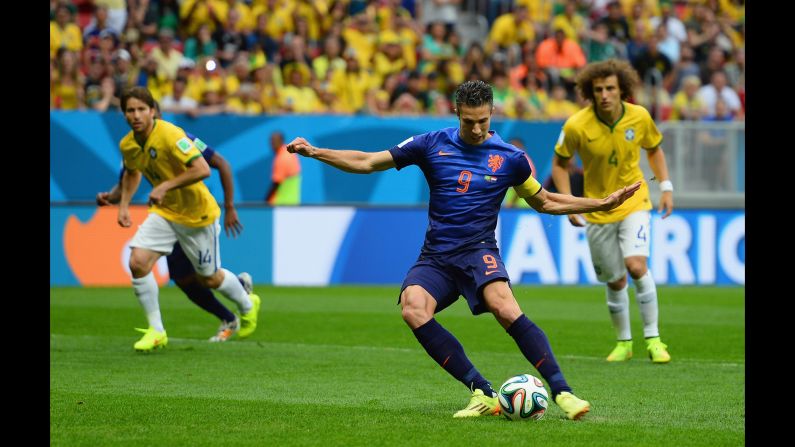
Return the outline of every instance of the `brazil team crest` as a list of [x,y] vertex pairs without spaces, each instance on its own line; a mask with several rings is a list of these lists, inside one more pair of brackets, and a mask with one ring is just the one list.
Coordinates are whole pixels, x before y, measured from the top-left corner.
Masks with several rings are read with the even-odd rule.
[[634,129],[630,128],[625,131],[625,139],[628,141],[633,141],[635,137],[635,133]]
[[155,148],[150,148],[149,150],[149,154],[152,159],[156,159],[157,157],[157,153]]

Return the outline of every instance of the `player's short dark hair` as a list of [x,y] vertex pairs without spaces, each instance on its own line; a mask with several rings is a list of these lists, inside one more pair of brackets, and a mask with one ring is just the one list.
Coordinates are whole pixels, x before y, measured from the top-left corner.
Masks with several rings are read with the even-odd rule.
[[627,100],[633,93],[636,86],[640,84],[639,76],[633,67],[627,61],[615,59],[610,59],[603,61],[587,65],[576,77],[576,84],[583,97],[594,102],[593,91],[593,83],[596,78],[605,78],[612,75],[617,77],[622,100]]
[[479,107],[488,104],[490,107],[493,106],[493,94],[492,87],[486,82],[479,80],[470,80],[459,85],[455,92],[455,102],[457,111],[460,113],[460,107],[463,105],[470,107]]
[[121,111],[125,113],[127,102],[130,98],[134,98],[143,102],[153,109],[156,109],[155,101],[151,93],[147,88],[139,86],[131,87],[123,91],[120,98],[120,103]]

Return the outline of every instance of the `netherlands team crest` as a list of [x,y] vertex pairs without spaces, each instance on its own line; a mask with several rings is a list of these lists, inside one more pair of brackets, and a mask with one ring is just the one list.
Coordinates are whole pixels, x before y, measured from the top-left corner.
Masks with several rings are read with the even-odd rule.
[[500,169],[504,161],[504,159],[502,156],[494,154],[490,154],[488,158],[488,167],[493,171],[491,172],[495,172]]
[[625,131],[625,139],[628,141],[633,141],[635,137],[635,133],[634,129],[630,128]]

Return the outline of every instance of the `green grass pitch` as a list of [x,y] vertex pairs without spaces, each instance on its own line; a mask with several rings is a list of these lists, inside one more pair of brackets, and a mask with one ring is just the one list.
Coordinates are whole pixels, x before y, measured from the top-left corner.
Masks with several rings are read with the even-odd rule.
[[[745,329],[744,288],[694,287],[659,287],[661,331],[674,360],[668,365],[653,365],[646,356],[634,291],[631,300],[635,358],[624,364],[608,364],[603,360],[614,344],[602,287],[515,287],[515,293],[524,312],[545,331],[574,393],[591,402],[593,410],[581,421],[569,421],[553,403],[541,421],[511,422],[499,416],[456,421],[451,415],[467,403],[469,391],[432,361],[402,321],[396,301],[398,287],[360,287],[296,288],[256,286],[255,290],[263,299],[258,330],[250,339],[214,344],[207,342],[219,322],[187,300],[176,287],[163,288],[159,300],[170,340],[166,349],[149,354],[134,353],[132,345],[140,336],[132,327],[145,327],[145,318],[131,288],[50,288],[50,437],[52,446],[232,445],[325,446],[483,446],[488,445],[599,446],[744,445],[745,432]],[[472,317],[462,298],[436,318],[463,343],[469,358],[496,388],[508,377],[521,373],[538,374],[490,314]]]

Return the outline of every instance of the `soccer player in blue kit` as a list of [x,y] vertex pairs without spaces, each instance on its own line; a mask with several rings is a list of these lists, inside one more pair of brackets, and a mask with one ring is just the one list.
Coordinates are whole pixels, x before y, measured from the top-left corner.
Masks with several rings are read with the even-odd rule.
[[488,129],[493,108],[492,86],[476,79],[462,84],[456,90],[456,108],[460,128],[448,128],[411,137],[389,150],[373,152],[316,148],[301,136],[288,144],[288,151],[316,159],[347,172],[368,173],[417,164],[423,172],[430,187],[429,224],[420,256],[403,281],[399,298],[403,318],[427,353],[446,371],[473,392],[468,406],[453,415],[457,418],[500,414],[499,402],[491,385],[469,361],[460,342],[434,319],[434,314],[449,306],[463,294],[473,315],[490,312],[515,341],[524,355],[549,384],[553,399],[569,419],[579,419],[591,410],[589,402],[576,397],[566,381],[543,331],[523,314],[510,288],[509,279],[495,240],[495,230],[500,207],[507,190],[511,187],[536,211],[551,214],[565,214],[614,209],[638,191],[640,182],[620,189],[603,199],[589,199],[547,192],[532,176],[529,162],[524,151],[503,141],[497,133]]
[[[192,302],[201,308],[217,317],[221,323],[215,335],[210,338],[210,342],[224,342],[236,335],[241,339],[252,335],[257,326],[256,319],[238,317],[218,300],[210,288],[202,286],[195,278],[196,271],[182,249],[178,241],[171,252],[166,258],[170,277]],[[222,156],[196,136],[186,132],[187,137],[192,140],[210,167],[219,171],[224,192],[224,228],[227,236],[235,237],[242,232],[243,227],[238,218],[234,204],[233,179],[230,165]],[[96,195],[97,206],[106,206],[119,203],[121,196],[120,182],[125,167],[121,167],[119,182],[106,192],[101,192]],[[237,276],[249,296],[253,296],[253,283],[250,273],[242,272]],[[155,118],[161,119],[159,104],[155,102]],[[259,302],[259,297],[251,299]]]

